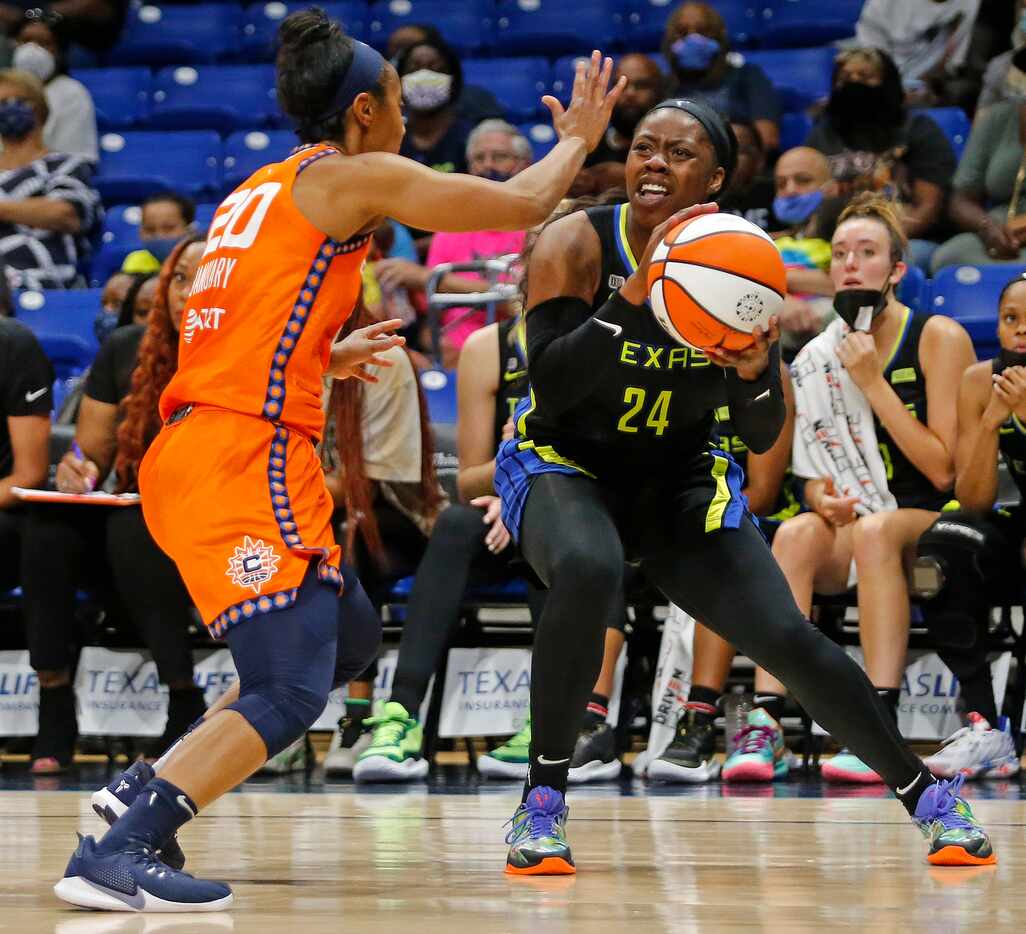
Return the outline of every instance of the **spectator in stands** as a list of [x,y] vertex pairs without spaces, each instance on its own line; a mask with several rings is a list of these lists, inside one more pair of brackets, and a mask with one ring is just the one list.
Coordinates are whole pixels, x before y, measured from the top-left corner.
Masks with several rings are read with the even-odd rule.
[[825,111],[804,143],[828,156],[832,175],[838,184],[838,193],[844,197],[861,190],[878,191],[898,201],[902,207],[902,222],[909,241],[910,259],[916,265],[926,269],[936,244],[928,239],[933,236],[942,212],[945,194],[957,164],[950,141],[929,115],[907,113],[899,73],[891,57],[878,49],[858,48],[840,52],[834,68],[831,94]]
[[77,264],[88,251],[88,237],[95,224],[100,208],[99,194],[91,187],[92,164],[81,156],[49,152],[43,140],[43,129],[49,113],[43,86],[35,76],[15,70],[0,71],[0,139],[4,148],[0,155],[0,252],[11,288],[55,289],[70,288],[82,283]]
[[[863,192],[844,210],[833,236],[830,271],[839,318],[800,352],[791,369],[795,388],[796,416],[792,470],[805,481],[807,512],[783,522],[774,539],[773,552],[803,613],[811,614],[813,594],[840,594],[858,586],[859,629],[866,670],[889,714],[895,718],[905,663],[910,613],[904,562],[952,494],[957,423],[956,399],[960,378],[975,358],[970,338],[960,324],[945,316],[919,316],[896,300],[895,289],[905,272],[906,240],[896,208],[881,196]],[[823,765],[823,777],[830,781],[877,782],[881,779],[854,755],[845,752]],[[760,689],[771,689],[763,672]],[[865,308],[873,310],[870,322],[865,321]],[[773,693],[785,693],[779,682]]]
[[396,67],[401,80],[406,117],[406,132],[399,153],[442,172],[467,172],[466,145],[473,123],[460,116],[456,104],[462,92],[463,82],[461,64],[455,51],[444,40],[432,39],[409,47],[399,54]]
[[[504,117],[504,110],[501,104],[489,90],[480,86],[464,83],[457,99],[456,106],[459,116],[474,125],[486,119],[495,119]],[[394,66],[398,66],[399,57],[406,50],[415,45],[423,43],[435,44],[444,40],[440,32],[433,26],[425,24],[408,24],[398,28],[389,36],[386,54]]]
[[94,330],[100,344],[104,343],[109,335],[116,329],[132,324],[144,324],[151,308],[156,295],[158,280],[156,275],[151,273],[137,274],[118,273],[109,280],[101,296],[101,306],[94,322]]
[[[47,504],[32,509],[25,524],[23,574],[25,618],[32,664],[40,676],[39,730],[32,752],[32,771],[41,774],[63,771],[71,762],[77,732],[72,677],[75,594],[77,587],[100,588],[113,599],[109,607],[123,606],[155,660],[160,681],[170,687],[166,733],[152,744],[153,750],[162,750],[204,712],[203,696],[193,681],[192,659],[187,630],[192,620],[189,599],[175,566],[151,539],[139,508]],[[58,491],[87,492],[101,485],[113,468],[114,487],[117,492],[137,491],[137,471],[143,455],[161,427],[158,399],[177,368],[178,335],[185,306],[205,244],[196,237],[183,240],[165,263],[148,326],[133,324],[115,331],[104,343],[89,373],[74,437],[82,456],[66,453],[57,468]]]
[[49,456],[50,412],[53,404],[52,387],[54,380],[53,368],[32,332],[20,322],[0,316],[0,593],[9,590],[20,584],[20,558],[23,511],[19,500],[12,491],[13,487],[39,488],[45,483]]
[[719,200],[720,210],[740,216],[766,231],[775,231],[785,226],[773,216],[774,180],[765,174],[766,154],[762,139],[753,123],[732,121],[731,125],[738,143],[736,168],[732,176],[729,189]]
[[886,52],[895,62],[913,102],[919,106],[946,104],[971,107],[980,87],[976,76],[967,74],[965,67],[980,0],[902,0],[898,4],[888,0],[866,0],[856,27],[856,40],[862,47],[874,47]]
[[[434,267],[443,263],[456,263],[520,253],[524,243],[524,231],[483,231],[485,232],[438,233],[433,236],[425,264],[421,265],[401,259],[383,259],[375,265],[375,274],[383,289],[392,290],[402,288],[415,291],[426,289]],[[515,127],[501,120],[491,120],[478,124],[467,139],[466,160],[471,174],[498,180],[506,180],[527,167],[531,163],[532,150],[529,142]],[[453,367],[466,338],[486,323],[484,310],[467,315],[468,308],[452,308],[443,313],[442,322],[446,329],[443,339],[443,365]],[[450,293],[472,293],[482,291],[482,278],[471,274],[447,273],[438,285],[439,291]]]
[[826,157],[817,150],[807,147],[796,147],[781,155],[774,169],[775,198],[773,204],[775,214],[784,231],[775,240],[786,265],[788,294],[780,314],[783,348],[792,352],[821,331],[834,316],[832,301],[834,289],[829,273],[831,251],[830,236],[830,204],[823,201],[836,190]]
[[1020,98],[1026,94],[1026,9],[1026,0],[1015,0],[1015,25],[1012,31],[1011,40],[1012,48],[990,60],[983,75],[983,85],[976,105],[977,119],[982,111],[996,103],[1015,98]]
[[627,85],[613,109],[606,133],[596,148],[585,158],[585,166],[578,175],[571,190],[574,196],[598,195],[612,188],[625,188],[624,166],[636,127],[643,116],[665,97],[666,79],[656,62],[645,54],[628,54],[619,59],[612,80],[617,82],[621,76],[627,77]]
[[948,210],[950,218],[962,232],[940,246],[932,257],[931,267],[935,273],[946,266],[963,264],[980,265],[1026,261],[1026,195],[1022,176],[1026,162],[1021,123],[1026,112],[1026,103],[1008,100],[993,105],[976,120],[953,181],[953,191]]
[[131,252],[125,259],[122,267],[122,271],[143,272],[159,270],[161,265],[180,240],[193,230],[196,212],[195,204],[191,198],[174,192],[162,192],[148,197],[142,204],[138,238],[146,244],[145,249]]
[[16,43],[11,63],[15,69],[33,74],[44,84],[50,113],[43,130],[43,139],[47,148],[53,152],[81,155],[94,161],[98,161],[97,129],[94,105],[90,93],[83,84],[69,75],[67,62],[68,40],[59,17],[45,15],[41,18],[33,16],[25,19],[14,37]]
[[762,69],[753,64],[732,62],[726,25],[721,15],[707,3],[685,2],[669,16],[663,41],[662,52],[676,80],[670,95],[702,100],[730,118],[755,123],[767,152],[778,149],[780,107],[776,92]]
[[60,0],[47,4],[40,4],[33,0],[0,0],[0,28],[8,35],[15,33],[26,17],[55,19],[59,21],[68,41],[96,50],[109,48],[119,36],[129,4],[127,0]]

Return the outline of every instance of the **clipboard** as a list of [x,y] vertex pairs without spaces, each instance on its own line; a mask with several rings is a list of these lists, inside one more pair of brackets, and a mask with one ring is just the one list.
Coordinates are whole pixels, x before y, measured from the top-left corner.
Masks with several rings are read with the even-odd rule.
[[98,491],[87,493],[68,493],[49,490],[32,489],[19,487],[12,487],[11,492],[21,500],[29,502],[96,505],[121,507],[138,505],[142,499],[138,493],[131,493],[115,494]]

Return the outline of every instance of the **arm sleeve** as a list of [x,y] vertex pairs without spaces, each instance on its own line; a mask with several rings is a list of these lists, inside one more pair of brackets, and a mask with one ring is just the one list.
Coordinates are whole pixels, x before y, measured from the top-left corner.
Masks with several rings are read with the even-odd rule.
[[611,342],[618,338],[622,327],[638,315],[648,311],[625,300],[615,292],[606,303],[593,313],[587,302],[580,298],[563,296],[544,301],[528,312],[526,320],[529,380],[532,388],[549,413],[557,415],[571,408],[589,396],[607,377],[615,362],[615,354],[610,352]]
[[784,424],[786,413],[784,397],[780,377],[780,356],[779,343],[771,346],[767,368],[758,379],[750,382],[741,380],[733,368],[726,370],[728,404],[734,426],[739,436],[753,453],[760,454],[766,452],[774,444]]
[[48,416],[53,405],[52,388],[54,380],[54,372],[51,364],[33,334],[25,328],[19,330],[12,339],[9,359],[11,363],[10,372],[2,374],[2,411],[7,417]]

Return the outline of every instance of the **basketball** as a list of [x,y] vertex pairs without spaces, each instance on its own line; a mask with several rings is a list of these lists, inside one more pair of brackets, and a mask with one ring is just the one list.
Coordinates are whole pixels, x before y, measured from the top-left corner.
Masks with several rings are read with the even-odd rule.
[[745,350],[755,343],[750,334],[756,326],[766,327],[769,318],[780,310],[786,291],[786,275],[784,263],[772,239],[753,223],[733,214],[715,213],[696,217],[685,221],[670,231],[655,250],[648,274],[650,301],[656,320],[675,341],[703,350],[716,348],[735,351]]

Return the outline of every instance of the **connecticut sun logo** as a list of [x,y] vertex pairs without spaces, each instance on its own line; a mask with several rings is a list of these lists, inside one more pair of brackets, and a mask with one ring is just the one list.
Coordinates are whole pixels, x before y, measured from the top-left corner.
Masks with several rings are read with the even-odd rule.
[[227,574],[236,585],[244,588],[249,587],[258,595],[263,585],[270,580],[277,571],[280,558],[271,547],[264,544],[263,540],[252,540],[249,536],[245,536],[243,544],[234,548],[234,554],[229,558]]

